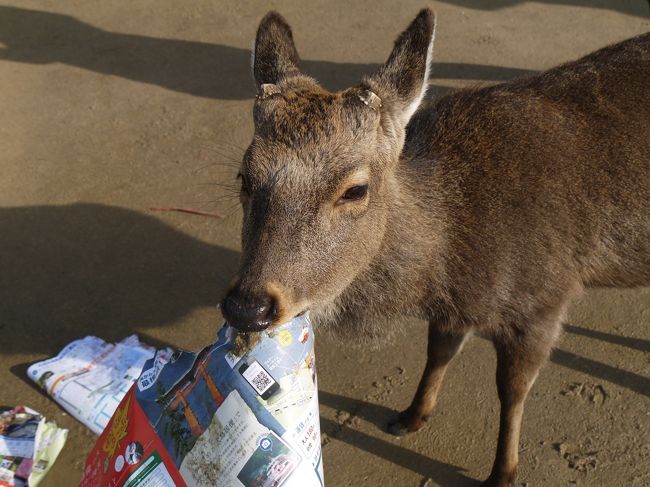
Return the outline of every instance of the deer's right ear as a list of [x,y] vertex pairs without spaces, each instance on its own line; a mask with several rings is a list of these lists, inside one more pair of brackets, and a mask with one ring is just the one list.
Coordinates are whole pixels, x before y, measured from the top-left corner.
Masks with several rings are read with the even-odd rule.
[[364,80],[364,84],[381,98],[383,102],[383,106],[405,126],[420,104],[426,92],[431,61],[435,29],[435,15],[430,9],[423,9],[404,32],[396,40],[393,50],[385,64],[373,75]]
[[294,44],[291,28],[282,16],[275,11],[271,11],[262,19],[257,32],[252,60],[253,74],[257,90],[261,92],[262,85],[273,85],[281,83],[285,79],[302,74],[299,67],[300,60]]

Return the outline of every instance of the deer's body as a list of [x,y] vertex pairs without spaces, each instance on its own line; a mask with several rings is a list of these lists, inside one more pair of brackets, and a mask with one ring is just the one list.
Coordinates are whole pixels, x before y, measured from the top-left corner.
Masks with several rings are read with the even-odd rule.
[[550,352],[571,299],[588,286],[650,286],[650,33],[533,77],[480,89],[461,91],[431,102],[422,102],[427,80],[433,34],[433,15],[425,9],[397,41],[388,63],[359,86],[333,95],[300,73],[290,30],[276,13],[265,17],[258,32],[253,72],[261,93],[255,108],[256,134],[242,165],[244,215],[242,271],[222,306],[229,322],[244,329],[260,329],[311,308],[316,317],[357,333],[361,327],[375,333],[404,313],[430,320],[428,362],[413,404],[389,426],[396,435],[419,429],[431,413],[445,370],[469,333],[476,330],[492,337],[498,356],[497,385],[502,406],[497,457],[486,487],[514,486],[518,456],[518,439],[525,397]]
[[384,248],[370,267],[341,299],[349,320],[366,322],[395,313],[414,313],[430,318],[440,318],[444,326],[478,329],[498,334],[509,333],[539,313],[564,304],[586,286],[650,286],[650,33],[599,51],[582,59],[529,78],[475,90],[461,91],[424,104],[410,121],[396,179],[397,195]]

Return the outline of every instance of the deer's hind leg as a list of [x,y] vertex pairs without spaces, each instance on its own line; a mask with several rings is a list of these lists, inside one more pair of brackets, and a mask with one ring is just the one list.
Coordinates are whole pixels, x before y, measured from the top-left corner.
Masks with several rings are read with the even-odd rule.
[[450,361],[460,350],[467,335],[466,331],[455,333],[441,331],[436,322],[429,322],[427,362],[415,396],[410,406],[398,415],[397,419],[388,425],[389,432],[395,435],[400,436],[419,430],[426,422],[430,416],[435,406],[442,381]]
[[497,371],[496,375],[498,395],[501,404],[499,434],[495,461],[489,478],[483,483],[483,487],[511,487],[515,485],[518,464],[519,442],[525,400],[542,366],[547,360],[560,328],[560,319],[556,318],[552,320],[536,323],[531,327],[520,330],[513,334],[493,339],[497,354]]

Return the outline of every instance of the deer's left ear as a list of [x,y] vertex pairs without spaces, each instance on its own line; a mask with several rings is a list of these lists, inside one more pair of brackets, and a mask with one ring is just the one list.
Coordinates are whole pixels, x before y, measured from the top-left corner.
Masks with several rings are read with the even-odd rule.
[[263,85],[276,85],[287,79],[301,74],[299,66],[300,60],[293,39],[291,28],[283,17],[275,11],[271,11],[261,20],[256,36],[252,63],[253,67],[253,76],[259,93]]
[[428,83],[435,29],[435,15],[430,9],[423,9],[409,26],[396,40],[393,50],[385,64],[373,75],[364,80],[364,84],[382,99],[382,105],[405,126],[417,109],[425,95]]

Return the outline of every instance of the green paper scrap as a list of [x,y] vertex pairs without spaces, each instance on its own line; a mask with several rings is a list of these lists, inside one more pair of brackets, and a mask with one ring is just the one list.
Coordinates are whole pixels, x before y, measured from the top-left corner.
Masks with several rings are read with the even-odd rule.
[[42,419],[39,425],[36,433],[32,472],[30,473],[28,481],[29,487],[36,487],[43,479],[55,461],[62,449],[67,439],[68,431],[67,429],[58,428],[55,422]]

